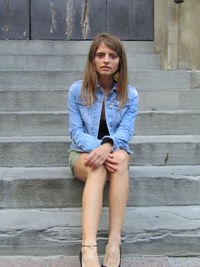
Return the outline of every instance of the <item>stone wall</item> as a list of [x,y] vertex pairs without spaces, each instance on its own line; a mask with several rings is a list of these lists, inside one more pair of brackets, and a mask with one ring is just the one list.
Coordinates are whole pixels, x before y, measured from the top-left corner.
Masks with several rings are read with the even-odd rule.
[[184,0],[184,3],[180,4],[175,4],[173,0],[154,0],[155,16],[155,47],[156,51],[160,51],[162,59],[162,65],[163,69],[194,69],[192,70],[200,69],[200,26],[200,0]]

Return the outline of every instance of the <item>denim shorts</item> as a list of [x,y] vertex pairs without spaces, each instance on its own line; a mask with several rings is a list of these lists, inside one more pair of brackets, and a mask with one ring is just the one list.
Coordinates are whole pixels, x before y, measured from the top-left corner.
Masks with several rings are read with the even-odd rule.
[[74,177],[76,177],[75,169],[75,165],[79,157],[83,152],[79,152],[72,150],[69,152],[69,166]]

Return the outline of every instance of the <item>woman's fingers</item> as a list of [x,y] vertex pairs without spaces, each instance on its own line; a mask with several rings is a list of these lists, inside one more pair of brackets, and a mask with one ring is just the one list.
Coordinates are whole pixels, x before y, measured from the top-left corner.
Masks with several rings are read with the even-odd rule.
[[117,164],[113,164],[106,161],[104,165],[105,165],[106,168],[109,173],[114,173],[117,169]]
[[92,153],[88,155],[85,159],[85,166],[92,167],[96,168],[102,165],[105,161],[104,157],[103,157],[100,155],[96,153],[92,154]]
[[119,163],[114,159],[114,158],[111,152],[110,154],[110,146],[105,144],[103,145],[102,145],[97,148],[89,153],[85,158],[85,166],[91,167],[92,168],[96,168],[102,165],[106,161],[107,161],[114,165]]
[[114,165],[118,165],[119,162],[116,160],[112,154],[110,154],[106,160],[106,162],[108,162]]
[[85,165],[89,167],[98,167],[104,163],[107,158],[109,154],[109,153],[106,149],[105,151],[105,147],[101,147],[101,146],[99,147],[91,152],[90,152],[86,158],[86,160]]
[[109,173],[114,173],[117,169],[117,165],[119,164],[118,160],[114,157],[112,153],[111,152],[105,162],[105,164],[104,164],[106,168]]
[[86,156],[85,159],[85,166],[92,167],[92,166],[94,162],[94,156],[93,158],[92,153],[90,156],[90,154]]

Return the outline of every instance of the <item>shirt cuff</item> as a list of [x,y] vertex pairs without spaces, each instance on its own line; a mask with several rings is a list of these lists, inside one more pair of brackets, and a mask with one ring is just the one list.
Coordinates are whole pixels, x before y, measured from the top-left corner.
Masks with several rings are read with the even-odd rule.
[[112,145],[112,147],[114,143],[112,139],[113,138],[108,137],[104,137],[102,140],[101,145],[107,143],[111,143]]

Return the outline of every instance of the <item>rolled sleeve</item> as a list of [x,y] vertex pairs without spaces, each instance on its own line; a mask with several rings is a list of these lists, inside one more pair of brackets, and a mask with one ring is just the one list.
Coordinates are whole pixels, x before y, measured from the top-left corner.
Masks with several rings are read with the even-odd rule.
[[114,144],[113,145],[113,150],[124,149],[128,152],[130,152],[128,147],[128,143],[132,137],[134,133],[134,129],[136,116],[138,108],[138,104],[139,100],[138,93],[132,100],[128,107],[128,108],[123,116],[123,117],[117,130],[114,134],[110,136],[112,139]]
[[68,98],[69,119],[70,136],[73,141],[81,151],[89,152],[93,150],[99,146],[101,142],[101,140],[99,140],[95,137],[87,133],[84,127],[82,118],[76,102],[76,88],[72,85],[69,91]]

